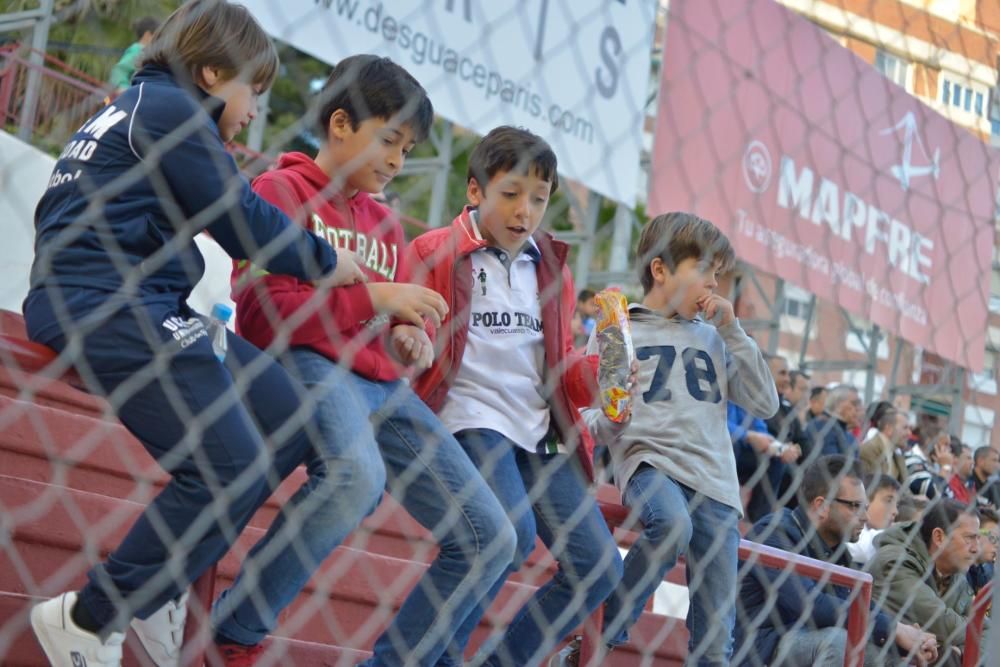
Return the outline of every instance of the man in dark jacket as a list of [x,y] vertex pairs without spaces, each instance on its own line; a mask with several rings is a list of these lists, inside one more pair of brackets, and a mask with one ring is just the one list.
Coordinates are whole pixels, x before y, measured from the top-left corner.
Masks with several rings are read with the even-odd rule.
[[971,481],[973,485],[980,504],[990,506],[995,510],[1000,510],[1000,480],[995,476],[1000,465],[1000,452],[992,447],[988,446],[979,448],[974,451],[974,467]]
[[[741,587],[737,617],[735,665],[842,666],[847,646],[846,621],[851,589],[830,584],[822,585],[812,579],[745,563],[741,569]],[[846,544],[858,538],[866,510],[866,495],[858,464],[842,455],[821,458],[806,468],[800,490],[800,505],[794,510],[785,509],[764,518],[754,525],[747,538],[790,552],[845,567],[852,566]],[[870,638],[865,651],[865,665],[893,665],[900,661],[900,655],[911,655],[920,665],[936,659],[935,637],[915,627],[899,624],[883,613],[873,610],[870,620]]]
[[838,385],[829,391],[826,403],[826,412],[810,421],[806,428],[806,435],[809,439],[810,459],[821,456],[836,455],[844,455],[856,460],[859,455],[859,444],[849,430],[860,424],[862,405],[859,394],[855,387],[848,385]]
[[805,436],[803,427],[796,413],[796,401],[790,400],[789,395],[792,390],[792,375],[789,371],[787,361],[784,357],[768,355],[767,359],[779,397],[779,410],[771,419],[766,420],[767,429],[769,433],[781,442],[796,444],[802,449],[804,454],[807,450],[808,440]]

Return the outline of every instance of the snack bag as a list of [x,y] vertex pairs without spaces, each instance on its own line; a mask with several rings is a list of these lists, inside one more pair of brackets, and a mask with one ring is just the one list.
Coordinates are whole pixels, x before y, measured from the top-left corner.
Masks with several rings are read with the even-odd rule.
[[632,362],[635,358],[625,296],[618,291],[609,289],[600,292],[594,297],[599,309],[598,317],[595,327],[599,359],[598,382],[603,412],[612,422],[621,423],[627,419],[631,408],[631,396],[627,385]]

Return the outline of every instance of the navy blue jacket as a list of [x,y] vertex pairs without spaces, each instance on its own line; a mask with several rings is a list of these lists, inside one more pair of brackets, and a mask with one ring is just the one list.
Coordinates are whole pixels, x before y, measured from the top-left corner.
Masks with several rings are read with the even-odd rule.
[[810,441],[810,453],[820,450],[815,456],[843,455],[850,459],[859,460],[860,456],[860,450],[857,440],[847,429],[846,424],[827,413],[823,413],[822,415],[811,420],[805,430],[805,435]]
[[[767,434],[768,430],[764,420],[751,416],[740,406],[730,401],[727,407],[727,423],[733,446],[738,475],[741,485],[753,484],[751,495],[746,508],[746,516],[752,523],[775,510],[782,493],[783,482],[788,473],[788,466],[778,458],[756,452],[746,439],[747,433],[752,432]],[[757,471],[760,466],[766,466],[766,471],[762,474]]]
[[131,87],[77,130],[59,158],[35,215],[36,239],[30,291],[24,307],[29,336],[42,342],[61,332],[62,302],[69,308],[68,315],[75,322],[101,305],[112,312],[115,306],[154,301],[183,302],[204,273],[204,261],[192,238],[206,230],[233,259],[250,259],[270,271],[313,281],[336,267],[336,255],[328,244],[293,223],[278,209],[256,195],[225,148],[216,125],[224,104],[164,68],[149,65],[136,74]]
[[[743,563],[740,572],[741,588],[738,600],[735,656],[748,641],[754,644],[741,665],[765,665],[770,661],[781,636],[801,619],[806,619],[804,629],[820,629],[828,627],[846,627],[850,588],[828,584],[822,587],[815,580],[756,565],[751,567]],[[793,510],[785,509],[763,518],[754,525],[745,538],[785,551],[846,567],[852,567],[848,550],[844,547],[834,552],[817,534],[802,507]],[[870,618],[873,628],[871,641],[882,647],[894,634],[894,622],[882,612],[873,612]],[[775,594],[774,605],[768,598]]]

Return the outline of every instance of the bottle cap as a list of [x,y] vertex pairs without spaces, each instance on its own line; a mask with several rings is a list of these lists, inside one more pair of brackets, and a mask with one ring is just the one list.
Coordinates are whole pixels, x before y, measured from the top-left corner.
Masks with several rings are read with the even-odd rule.
[[211,317],[227,324],[233,314],[233,310],[229,305],[218,303],[213,305],[211,312]]

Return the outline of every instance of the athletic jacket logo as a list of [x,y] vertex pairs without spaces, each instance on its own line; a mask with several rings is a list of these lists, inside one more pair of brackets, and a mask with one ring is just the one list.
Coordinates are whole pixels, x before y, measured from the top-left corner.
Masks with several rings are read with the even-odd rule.
[[190,318],[186,319],[175,316],[169,316],[163,323],[163,327],[170,331],[173,338],[179,342],[182,349],[187,347],[193,343],[199,338],[208,336],[208,332],[203,322],[198,318]]
[[87,662],[84,656],[80,653],[76,651],[72,651],[70,655],[71,661],[73,667],[87,667]]
[[[76,133],[78,137],[68,142],[57,160],[73,160],[79,162],[87,162],[92,158],[96,151],[100,139],[112,128],[128,116],[128,112],[117,108],[113,105],[109,105],[97,116],[87,121]],[[51,188],[76,180],[81,174],[80,170],[62,172],[57,166],[47,186]]]

